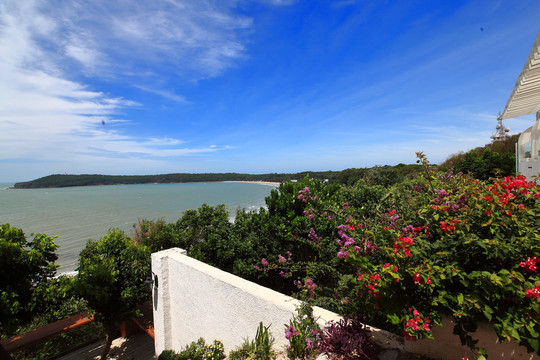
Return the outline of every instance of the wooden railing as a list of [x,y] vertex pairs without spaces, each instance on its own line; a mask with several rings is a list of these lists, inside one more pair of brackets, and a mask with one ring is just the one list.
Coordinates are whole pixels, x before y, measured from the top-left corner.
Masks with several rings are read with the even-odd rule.
[[[9,354],[18,351],[35,344],[43,342],[56,336],[88,324],[93,321],[93,316],[90,316],[86,313],[81,313],[65,319],[57,321],[26,333],[7,339],[0,340],[0,360],[7,360],[11,359]],[[143,331],[154,339],[154,331],[152,319],[152,309],[150,304],[145,304],[138,307],[143,316],[139,318],[132,318],[131,321],[124,322],[120,327],[122,337],[126,337],[135,332],[134,327]]]
[[93,317],[88,317],[88,313],[81,313],[62,320],[57,321],[26,333],[8,339],[0,340],[0,360],[9,359],[9,354],[35,344],[40,343],[63,333],[88,324],[93,321]]

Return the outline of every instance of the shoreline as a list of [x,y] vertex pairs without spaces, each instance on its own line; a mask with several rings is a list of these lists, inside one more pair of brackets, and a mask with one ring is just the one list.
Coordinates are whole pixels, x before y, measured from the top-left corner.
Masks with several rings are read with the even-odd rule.
[[220,182],[227,183],[248,183],[259,184],[263,185],[274,186],[278,187],[282,184],[280,182],[276,182],[260,181],[252,181],[244,180],[246,181],[239,180],[237,181],[222,181]]

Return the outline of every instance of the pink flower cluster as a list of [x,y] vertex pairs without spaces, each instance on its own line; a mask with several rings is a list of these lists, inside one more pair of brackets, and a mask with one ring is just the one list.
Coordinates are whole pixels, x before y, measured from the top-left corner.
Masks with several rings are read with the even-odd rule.
[[312,279],[308,278],[304,283],[304,285],[307,289],[310,294],[310,298],[312,298],[312,300],[315,296],[315,290],[317,287],[317,286],[313,281]]
[[309,209],[303,211],[303,215],[310,219],[313,219],[315,216],[315,210],[313,208],[309,208]]
[[322,238],[317,235],[314,229],[315,228],[310,228],[310,231],[308,235],[308,238],[319,245],[321,245]]
[[285,328],[285,335],[286,339],[290,339],[292,337],[298,336],[299,334],[295,327],[293,325],[289,325],[289,326]]
[[311,200],[315,201],[318,200],[318,196],[312,196],[311,192],[309,187],[305,187],[305,188],[299,191],[299,196],[298,194],[297,199],[301,200],[303,202],[307,202]]

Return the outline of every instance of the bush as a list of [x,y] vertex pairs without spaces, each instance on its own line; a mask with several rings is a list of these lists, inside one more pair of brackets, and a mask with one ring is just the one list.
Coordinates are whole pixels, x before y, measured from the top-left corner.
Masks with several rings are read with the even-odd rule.
[[76,279],[76,289],[78,294],[87,301],[88,305],[94,312],[94,318],[105,326],[107,333],[107,343],[102,354],[102,360],[106,357],[111,343],[118,330],[118,324],[137,315],[136,306],[150,300],[150,293],[146,288],[144,282],[150,274],[150,253],[146,247],[135,244],[128,236],[118,229],[113,229],[99,241],[90,240],[80,254],[78,272]]
[[55,275],[57,267],[54,262],[58,258],[55,252],[58,246],[54,242],[54,237],[49,237],[44,234],[38,234],[34,236],[32,241],[27,241],[22,229],[12,227],[8,224],[0,224],[0,333],[7,337],[16,331],[17,326],[26,324],[35,316],[43,313],[47,309],[39,302],[39,289],[45,288],[47,281]]
[[351,360],[368,360],[376,358],[376,349],[365,328],[365,325],[356,317],[351,318],[344,318],[337,322],[329,322],[324,329],[319,345],[320,350],[328,355],[330,359]]
[[261,321],[256,333],[255,339],[249,342],[249,339],[245,339],[243,344],[237,349],[230,352],[229,357],[230,360],[243,360],[247,359],[268,360],[272,359],[274,354],[272,347],[274,341],[269,330],[269,326],[265,327]]
[[200,338],[197,342],[193,342],[184,350],[179,353],[175,353],[174,351],[170,350],[165,350],[159,355],[158,360],[217,360],[225,358],[223,344],[218,340],[214,340],[213,344],[208,346],[203,338]]
[[[536,316],[540,311],[540,278],[537,271],[537,264],[540,260],[540,236],[537,231],[540,224],[539,188],[533,183],[526,182],[523,177],[515,178],[509,177],[484,183],[464,175],[442,174],[436,177],[429,174],[415,181],[410,204],[415,206],[389,209],[374,219],[351,218],[342,229],[342,247],[338,256],[357,267],[355,302],[359,302],[379,318],[385,318],[394,325],[400,326],[405,336],[414,338],[431,337],[431,325],[440,322],[441,315],[450,315],[457,323],[455,331],[468,346],[475,347],[474,343],[468,333],[474,331],[477,321],[491,322],[500,338],[506,340],[512,339],[525,346],[531,351],[539,351],[540,318]],[[368,242],[375,246],[375,250],[369,254],[362,250]]]
[[287,354],[290,359],[314,359],[317,357],[319,349],[318,349],[321,333],[320,329],[313,316],[313,309],[309,304],[304,303],[297,309],[298,315],[293,316],[289,324],[285,324],[285,336],[289,341],[289,346],[287,350]]

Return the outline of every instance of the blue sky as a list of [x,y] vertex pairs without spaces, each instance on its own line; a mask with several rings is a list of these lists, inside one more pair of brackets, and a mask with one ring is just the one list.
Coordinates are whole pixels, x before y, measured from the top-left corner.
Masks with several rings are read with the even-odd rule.
[[[180,172],[236,172],[253,173],[340,170],[348,168],[415,162],[415,152],[423,151],[433,163],[441,162],[452,154],[486,144],[495,127],[497,112],[502,111],[526,60],[539,29],[540,2],[536,0],[505,1],[485,0],[472,1],[296,0],[243,0],[63,1],[3,0],[0,4],[0,181],[24,181],[55,173],[148,174]],[[504,121],[514,134],[533,124],[533,115]]]

